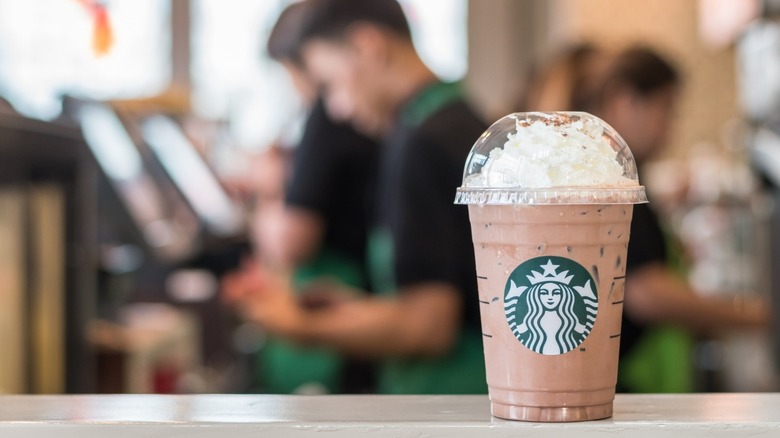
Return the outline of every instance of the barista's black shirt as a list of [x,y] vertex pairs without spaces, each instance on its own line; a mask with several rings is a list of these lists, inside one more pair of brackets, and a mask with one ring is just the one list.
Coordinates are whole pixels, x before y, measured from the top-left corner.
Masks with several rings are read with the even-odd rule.
[[[451,100],[421,120],[415,120],[416,115],[404,115],[384,144],[377,200],[377,227],[388,231],[391,237],[394,256],[391,264],[393,268],[391,288],[396,289],[428,282],[443,282],[457,287],[464,294],[465,320],[469,326],[479,326],[474,257],[467,207],[453,204],[456,190],[461,184],[464,163],[472,145],[487,127],[460,97],[451,96]],[[453,85],[440,84],[440,88]]]
[[[365,254],[368,223],[373,213],[373,203],[367,190],[368,182],[375,174],[375,162],[379,153],[378,145],[368,138],[355,132],[350,126],[333,122],[327,115],[323,103],[318,101],[307,119],[301,141],[293,157],[291,178],[286,189],[285,200],[287,205],[297,207],[318,215],[324,223],[324,234],[317,252],[307,261],[296,267],[293,279],[300,286],[317,279],[327,278],[352,287],[364,289],[368,287]],[[258,368],[261,372],[265,391],[273,393],[291,393],[308,384],[317,383],[332,392],[356,393],[374,387],[373,370],[364,363],[342,358],[329,350],[308,348],[290,344],[272,337],[260,353]]]
[[[660,263],[665,265],[667,261],[667,251],[664,234],[655,213],[649,208],[648,204],[636,204],[634,208],[627,258],[627,275],[642,267],[652,263]],[[620,352],[621,357],[630,352],[644,331],[644,325],[636,322],[624,311],[623,316]]]
[[454,204],[456,189],[461,183],[463,167],[470,148],[487,127],[463,100],[457,85],[437,83],[423,90],[404,107],[393,130],[384,143],[377,190],[377,214],[370,241],[369,259],[371,264],[372,281],[379,293],[394,293],[407,287],[433,282],[453,285],[462,296],[463,310],[459,342],[447,356],[439,358],[400,358],[386,362],[380,373],[379,391],[386,393],[427,394],[485,393],[484,366],[474,257],[467,207]]
[[306,123],[301,141],[294,154],[291,179],[286,190],[286,203],[318,214],[325,223],[325,232],[322,246],[346,256],[363,264],[366,246],[367,224],[372,216],[373,204],[367,191],[368,181],[375,173],[375,164],[380,150],[374,141],[358,133],[348,125],[333,122],[327,115],[323,104],[319,100],[312,110]]

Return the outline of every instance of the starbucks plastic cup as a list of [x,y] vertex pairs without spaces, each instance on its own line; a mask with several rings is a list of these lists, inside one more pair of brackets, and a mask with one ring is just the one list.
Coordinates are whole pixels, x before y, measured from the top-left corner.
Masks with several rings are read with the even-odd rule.
[[476,262],[487,378],[492,414],[504,419],[550,422],[594,420],[612,416],[616,382],[628,245],[633,204],[646,202],[644,188],[639,185],[634,159],[623,139],[603,121],[588,113],[517,113],[506,116],[490,127],[476,142],[466,162],[463,185],[457,191],[456,203],[469,205]]

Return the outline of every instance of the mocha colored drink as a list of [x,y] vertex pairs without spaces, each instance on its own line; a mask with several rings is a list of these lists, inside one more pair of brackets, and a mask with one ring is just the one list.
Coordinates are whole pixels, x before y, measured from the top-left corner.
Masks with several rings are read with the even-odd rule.
[[487,363],[487,378],[494,416],[540,421],[564,421],[603,418],[611,415],[616,383],[626,254],[632,210],[632,205],[595,205],[506,206],[469,205],[476,259],[485,355],[491,358]]
[[602,121],[584,113],[514,114],[496,123],[480,140],[470,154],[463,186],[459,191],[457,202],[469,205],[476,262],[488,384],[493,416],[530,421],[580,421],[611,417],[616,386],[626,259],[633,205],[644,200],[644,189],[637,183],[634,162],[623,140]]

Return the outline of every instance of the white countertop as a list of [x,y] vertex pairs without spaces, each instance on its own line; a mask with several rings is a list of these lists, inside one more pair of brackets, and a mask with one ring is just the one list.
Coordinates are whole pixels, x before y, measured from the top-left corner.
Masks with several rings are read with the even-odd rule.
[[589,437],[617,435],[621,437],[780,437],[780,394],[698,394],[694,395],[618,395],[615,404],[615,415],[609,419],[591,422],[558,424],[511,422],[490,417],[487,396],[310,396],[228,395],[166,396],[144,395],[28,396],[0,396],[0,437],[37,437],[46,436],[87,438],[91,436],[129,437],[133,436],[156,437],[299,437],[303,436],[364,437],[562,437],[566,436]]

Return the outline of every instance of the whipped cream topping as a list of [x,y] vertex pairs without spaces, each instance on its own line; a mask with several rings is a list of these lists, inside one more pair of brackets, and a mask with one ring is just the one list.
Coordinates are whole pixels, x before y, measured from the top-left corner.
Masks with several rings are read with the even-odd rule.
[[625,176],[623,166],[617,161],[617,153],[603,135],[603,126],[595,120],[581,119],[572,121],[565,118],[553,118],[546,120],[538,120],[530,123],[524,120],[516,120],[516,133],[510,133],[504,146],[493,148],[479,173],[469,176],[464,182],[466,187],[512,188],[584,187],[603,186],[637,186],[638,182]]

